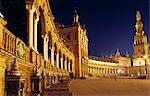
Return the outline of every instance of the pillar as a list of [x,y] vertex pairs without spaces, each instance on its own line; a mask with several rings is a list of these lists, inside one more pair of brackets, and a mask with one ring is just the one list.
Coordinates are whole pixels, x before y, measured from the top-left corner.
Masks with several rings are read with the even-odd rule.
[[57,52],[56,55],[56,65],[58,69],[59,67],[59,52]]
[[64,65],[64,69],[67,70],[67,60],[65,60]]
[[34,15],[34,46],[36,52],[37,50],[37,27],[39,19],[40,18],[36,15],[35,17]]
[[27,23],[28,29],[27,27],[28,35],[28,46],[33,49],[34,49],[33,46],[33,16],[34,10],[33,9],[28,7],[27,10],[28,8],[28,25]]
[[44,42],[43,47],[43,52],[44,50],[43,54],[44,52],[44,58],[47,62],[48,60],[48,38],[46,37],[43,38],[43,44]]
[[61,60],[61,69],[63,69],[63,55],[60,60]]
[[54,48],[52,46],[51,51],[51,64],[54,65]]

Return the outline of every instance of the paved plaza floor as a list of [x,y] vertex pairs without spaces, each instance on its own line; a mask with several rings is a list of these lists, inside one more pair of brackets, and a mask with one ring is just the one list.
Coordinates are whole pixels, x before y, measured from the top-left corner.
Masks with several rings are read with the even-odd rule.
[[73,96],[150,96],[150,80],[144,80],[128,79],[105,79],[89,80],[84,80],[78,79],[76,80],[72,80],[70,84],[71,89],[73,93]]

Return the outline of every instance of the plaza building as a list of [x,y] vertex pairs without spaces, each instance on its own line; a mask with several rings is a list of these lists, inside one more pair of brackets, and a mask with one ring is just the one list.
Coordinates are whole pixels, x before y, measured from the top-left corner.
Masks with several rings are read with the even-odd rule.
[[[120,53],[118,49],[114,56],[108,57],[97,57],[88,55],[88,40],[87,31],[84,25],[80,24],[79,16],[76,11],[73,17],[73,23],[70,25],[64,25],[54,22],[54,17],[50,7],[49,0],[27,0],[15,2],[11,0],[2,1],[2,10],[0,10],[0,86],[0,94],[3,96],[30,96],[35,93],[40,96],[44,90],[52,84],[58,83],[59,78],[68,77],[73,78],[88,77],[89,75],[100,76],[116,76],[121,75],[125,76],[136,75],[140,74],[145,75],[149,74],[150,57],[149,48],[146,35],[142,30],[143,29],[143,25],[141,20],[141,16],[139,12],[137,14],[136,33],[133,46],[134,50],[133,59],[133,66],[131,66],[131,59],[127,51],[123,57]],[[141,71],[139,72],[139,67]]]
[[89,68],[89,73],[90,75],[99,76],[105,76],[103,77],[108,76],[125,76],[129,75],[129,68],[131,65],[131,60],[128,53],[126,52],[125,56],[121,56],[121,55],[118,49],[117,50],[114,56],[108,57],[100,57],[90,56],[89,59],[89,64],[88,62]]

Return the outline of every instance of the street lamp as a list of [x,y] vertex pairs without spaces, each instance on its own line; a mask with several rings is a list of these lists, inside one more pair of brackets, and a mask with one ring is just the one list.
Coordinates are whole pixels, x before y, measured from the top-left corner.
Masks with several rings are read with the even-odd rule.
[[146,65],[147,62],[146,61],[148,56],[146,55],[143,56],[145,61],[145,66],[146,78],[146,80],[148,76],[147,67],[147,63]]

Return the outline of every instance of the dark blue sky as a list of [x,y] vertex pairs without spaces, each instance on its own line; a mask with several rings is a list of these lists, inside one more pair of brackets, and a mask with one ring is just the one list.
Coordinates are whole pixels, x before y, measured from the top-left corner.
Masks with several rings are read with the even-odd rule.
[[[149,20],[150,22],[149,14],[150,4],[149,0],[51,0],[50,3],[52,10],[53,13],[57,22],[67,25],[72,24],[72,17],[75,9],[76,10],[77,10],[80,17],[80,20],[81,24],[85,24],[86,27],[89,40],[89,55],[93,55],[97,56],[101,55],[108,56],[112,54],[116,51],[118,47],[123,55],[125,51],[129,51],[130,54],[132,54],[133,50],[132,48],[133,38],[135,34],[135,16],[137,9],[141,12],[143,24],[144,24],[144,31],[147,35],[148,36],[149,31],[150,33],[149,26]],[[150,43],[150,38],[149,41]]]

